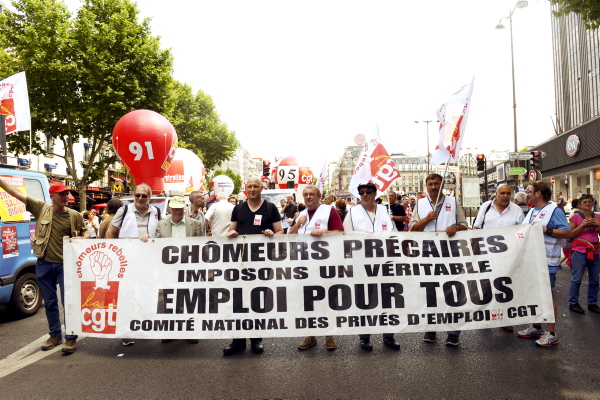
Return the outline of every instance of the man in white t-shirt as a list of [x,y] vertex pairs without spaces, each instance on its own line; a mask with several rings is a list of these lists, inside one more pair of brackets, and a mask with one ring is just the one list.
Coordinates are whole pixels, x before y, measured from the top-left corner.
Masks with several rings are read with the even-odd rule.
[[212,232],[212,236],[226,236],[230,225],[232,212],[235,207],[233,204],[229,203],[227,194],[220,192],[217,195],[217,202],[209,208],[205,216],[206,220],[210,222],[210,231]]

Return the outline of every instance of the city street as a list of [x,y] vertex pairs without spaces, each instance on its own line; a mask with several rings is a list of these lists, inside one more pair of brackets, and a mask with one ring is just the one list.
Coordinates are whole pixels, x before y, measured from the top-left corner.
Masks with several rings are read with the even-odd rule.
[[[557,399],[596,399],[600,397],[600,360],[598,356],[600,315],[587,313],[583,315],[571,313],[565,304],[570,270],[563,266],[557,284],[559,307],[557,330],[560,345],[550,348],[535,348],[533,339],[523,339],[499,329],[462,332],[460,348],[446,348],[444,333],[438,334],[437,344],[422,343],[421,334],[397,335],[402,346],[399,353],[385,348],[379,335],[373,335],[374,349],[370,354],[359,348],[357,336],[337,337],[338,349],[332,352],[324,350],[324,338],[320,338],[317,346],[302,352],[295,349],[301,338],[270,339],[265,341],[265,353],[257,356],[249,351],[225,359],[221,349],[229,343],[225,340],[201,340],[199,344],[178,341],[162,344],[157,340],[138,340],[133,347],[123,347],[118,339],[83,338],[78,341],[77,352],[63,357],[59,348],[48,352],[38,350],[46,337],[47,326],[43,310],[31,318],[15,321],[0,313],[0,396],[3,400],[30,398],[36,399],[163,398],[331,398],[469,399],[506,398]],[[580,298],[584,298],[588,283],[585,277]]]

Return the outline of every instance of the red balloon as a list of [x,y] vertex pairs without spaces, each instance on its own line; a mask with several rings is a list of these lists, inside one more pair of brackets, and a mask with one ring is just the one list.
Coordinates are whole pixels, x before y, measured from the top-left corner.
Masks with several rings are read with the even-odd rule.
[[121,161],[128,169],[136,184],[147,183],[152,189],[152,193],[164,193],[164,177],[171,164],[177,148],[177,135],[173,126],[165,117],[153,111],[147,110],[135,110],[125,115],[118,121],[113,130],[112,140],[115,151]]
[[297,188],[299,175],[298,163],[295,156],[287,156],[280,160],[278,164],[274,167],[271,180],[275,182],[277,186],[281,189],[287,189],[287,182],[290,181],[294,182],[294,187]]

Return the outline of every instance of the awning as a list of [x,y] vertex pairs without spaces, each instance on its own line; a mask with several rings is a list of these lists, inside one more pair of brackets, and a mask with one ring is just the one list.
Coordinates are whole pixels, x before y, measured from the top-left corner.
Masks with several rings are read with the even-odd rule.
[[124,180],[120,178],[113,176],[111,176],[111,180],[118,182],[124,182]]

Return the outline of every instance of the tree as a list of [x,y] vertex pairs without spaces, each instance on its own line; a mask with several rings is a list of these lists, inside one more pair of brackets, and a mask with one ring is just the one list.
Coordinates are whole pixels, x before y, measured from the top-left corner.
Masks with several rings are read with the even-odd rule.
[[[148,19],[138,22],[137,6],[129,0],[86,0],[74,20],[63,3],[56,0],[14,0],[13,5],[18,12],[0,13],[0,48],[7,49],[0,52],[0,61],[12,56],[12,63],[0,65],[0,73],[5,76],[25,69],[27,75],[33,127],[37,130],[50,133],[64,144],[65,153],[55,155],[64,159],[79,190],[83,194],[88,184],[101,178],[110,164],[117,160],[111,148],[112,130],[120,117],[135,109],[148,109],[167,115],[172,112],[174,104],[172,94],[172,57],[169,50],[160,50],[158,37],[152,37]],[[89,160],[75,167],[73,157],[73,145],[84,139],[90,146]],[[28,135],[10,135],[7,139],[9,150],[18,154],[29,148]],[[40,140],[34,140],[33,154],[47,154]],[[85,205],[85,196],[80,196],[82,209]]]
[[206,181],[209,188],[214,177],[221,175],[225,175],[232,179],[234,184],[234,188],[233,193],[240,193],[242,184],[242,179],[240,175],[236,174],[232,169],[229,168],[225,171],[219,170],[215,170],[209,177],[208,175]]
[[221,121],[211,97],[200,90],[194,95],[192,89],[189,85],[176,82],[174,91],[177,103],[173,114],[174,126],[178,135],[179,146],[194,152],[200,157],[207,169],[211,169],[233,156],[238,146],[238,142],[233,131],[229,130],[226,124]]
[[565,16],[572,12],[580,14],[582,21],[587,29],[596,29],[600,27],[600,2],[597,0],[550,0],[550,2],[553,6],[557,6],[557,9],[552,11],[556,17]]

